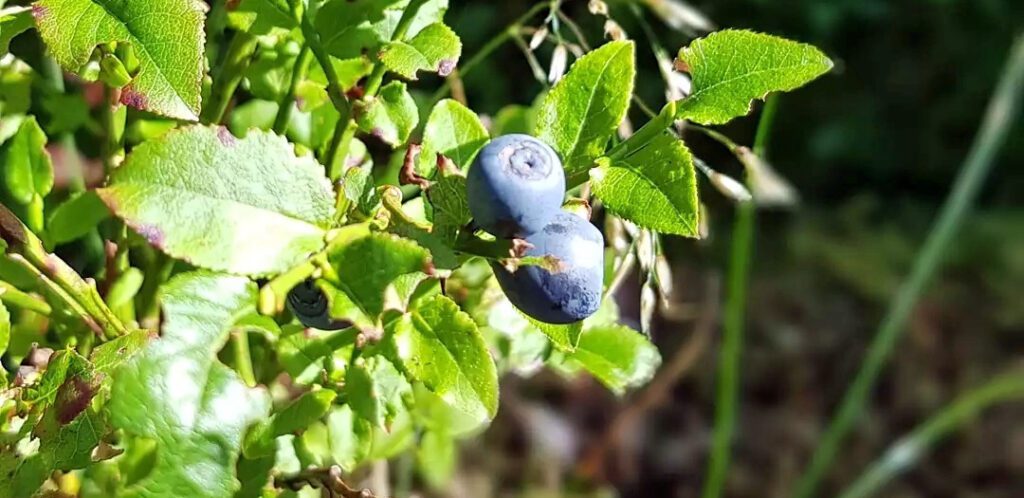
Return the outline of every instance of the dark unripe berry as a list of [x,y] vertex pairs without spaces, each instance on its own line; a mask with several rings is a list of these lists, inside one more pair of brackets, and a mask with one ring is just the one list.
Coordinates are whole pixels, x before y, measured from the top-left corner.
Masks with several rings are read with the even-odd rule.
[[470,167],[467,178],[468,204],[477,226],[500,238],[522,237],[542,229],[552,213],[561,208],[565,190],[565,177],[561,162],[554,150],[546,144],[531,136],[520,134],[511,134],[496,138],[481,150]]
[[312,280],[307,279],[290,290],[287,296],[287,303],[288,307],[303,326],[323,330],[335,330],[350,327],[351,323],[341,320],[335,320],[330,317],[329,310],[329,303],[325,294]]
[[604,251],[603,238],[599,230],[586,220],[568,212],[560,211],[550,217],[546,226],[525,238],[533,247],[526,252],[526,256],[552,256],[560,261],[559,271],[551,272],[539,266],[522,266],[512,273],[497,264],[492,264],[496,278],[509,300],[524,313],[542,322],[559,324],[572,323],[583,319],[595,313],[599,308],[603,289]]

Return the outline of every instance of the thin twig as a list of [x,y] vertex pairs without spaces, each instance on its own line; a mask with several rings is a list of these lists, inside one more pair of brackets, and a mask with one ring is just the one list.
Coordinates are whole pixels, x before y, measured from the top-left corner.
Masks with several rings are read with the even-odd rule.
[[110,339],[127,333],[127,328],[107,306],[99,294],[94,281],[84,279],[64,261],[56,255],[46,251],[41,241],[4,205],[0,203],[0,236],[12,260],[33,274],[41,286],[75,313],[95,332],[103,337]]
[[339,466],[335,465],[330,467],[319,467],[306,469],[293,474],[276,477],[274,483],[276,487],[297,491],[308,485],[316,489],[325,489],[331,497],[346,498],[375,498],[374,494],[367,489],[356,490],[347,485],[342,478],[342,472]]
[[616,269],[614,274],[612,280],[607,287],[604,294],[605,297],[613,296],[618,289],[629,275],[635,264],[637,259],[634,251],[636,244],[635,239],[630,245],[623,260]]
[[518,33],[512,36],[513,41],[523,54],[529,65],[534,78],[544,86],[546,87],[548,83],[547,78],[542,67],[533,52],[522,39]]
[[584,51],[589,52],[591,48],[578,24],[560,10],[558,10],[557,13],[559,19],[569,27],[577,41]]

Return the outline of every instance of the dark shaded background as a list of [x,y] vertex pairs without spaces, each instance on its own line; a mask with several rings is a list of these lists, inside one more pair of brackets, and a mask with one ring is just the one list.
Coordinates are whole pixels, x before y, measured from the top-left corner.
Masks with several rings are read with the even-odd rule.
[[[727,497],[787,497],[835,406],[853,376],[890,297],[908,269],[965,156],[1014,34],[1024,30],[1024,2],[1011,0],[946,0],[889,2],[877,0],[722,0],[693,3],[720,26],[755,29],[818,45],[836,62],[836,70],[810,86],[782,97],[768,158],[798,188],[804,202],[794,211],[760,213],[743,367],[740,419]],[[454,496],[573,496],[609,486],[630,497],[686,497],[699,495],[705,471],[713,409],[720,282],[727,256],[732,209],[714,190],[702,184],[702,195],[711,212],[711,236],[707,241],[668,240],[676,289],[671,307],[657,322],[653,335],[667,361],[682,350],[697,360],[669,389],[670,398],[641,413],[612,445],[603,436],[617,415],[638,403],[636,395],[618,401],[589,379],[567,384],[547,374],[527,380],[505,379],[502,414],[481,442],[467,449]],[[1024,123],[1019,119],[946,266],[917,309],[875,393],[869,412],[846,444],[820,496],[833,496],[891,443],[957,395],[1024,360]],[[938,447],[914,469],[883,490],[883,497],[1024,497],[1024,405],[996,407]],[[493,113],[510,101],[528,105],[540,90],[516,46],[508,44],[465,80],[469,104],[481,113]],[[453,0],[448,19],[463,40],[467,57],[529,6],[527,1],[471,2]],[[613,15],[638,42],[638,90],[651,104],[662,105],[663,85],[641,29],[622,3],[612,3]],[[686,137],[696,153],[723,171],[738,175],[741,167],[719,147],[696,133]],[[601,38],[600,24],[581,0],[565,2],[593,42]],[[690,40],[647,13],[662,43],[673,52]],[[723,129],[738,142],[750,145],[757,118],[746,118]],[[621,295],[637,296],[636,282]],[[636,309],[629,297],[623,310]]]

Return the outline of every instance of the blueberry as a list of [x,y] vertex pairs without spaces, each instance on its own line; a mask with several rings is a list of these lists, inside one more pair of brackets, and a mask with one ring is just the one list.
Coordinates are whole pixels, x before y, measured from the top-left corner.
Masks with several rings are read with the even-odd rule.
[[492,264],[496,278],[507,297],[515,306],[528,315],[543,322],[560,324],[571,323],[584,319],[598,310],[603,289],[604,251],[603,237],[598,229],[580,217],[564,211],[560,211],[553,215],[542,229],[530,235],[525,240],[534,246],[526,252],[527,256],[553,256],[561,262],[561,271],[552,273],[539,266],[521,266],[512,274],[499,264]]
[[467,178],[468,204],[477,226],[500,238],[524,237],[543,228],[549,217],[561,207],[565,191],[565,175],[560,159],[551,147],[531,136],[520,134],[511,134],[496,138],[481,150],[470,167]]

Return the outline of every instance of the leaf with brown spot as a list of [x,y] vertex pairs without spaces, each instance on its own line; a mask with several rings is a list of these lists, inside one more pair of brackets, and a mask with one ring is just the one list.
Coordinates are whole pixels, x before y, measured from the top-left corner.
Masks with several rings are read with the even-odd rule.
[[203,29],[207,7],[201,0],[161,0],[102,2],[95,0],[39,0],[32,5],[38,30],[50,53],[64,69],[83,75],[96,47],[101,44],[127,42],[134,48],[139,64],[139,71],[122,93],[121,101],[127,105],[179,119],[197,120],[201,105],[201,86],[204,75],[205,53],[205,33]]
[[252,130],[243,138],[237,139],[222,127],[193,126],[179,129],[139,145],[111,175],[107,186],[96,191],[113,212],[152,244],[170,255],[204,268],[246,275],[269,275],[287,270],[323,247],[325,233],[334,220],[334,193],[322,167],[310,155],[296,156],[294,148],[285,138],[268,132]]
[[434,23],[425,28],[408,41],[394,41],[385,46],[379,55],[380,60],[391,71],[407,79],[416,80],[418,71],[436,71],[442,76],[447,76],[454,69],[461,54],[462,47],[460,39],[450,28],[441,23]]

